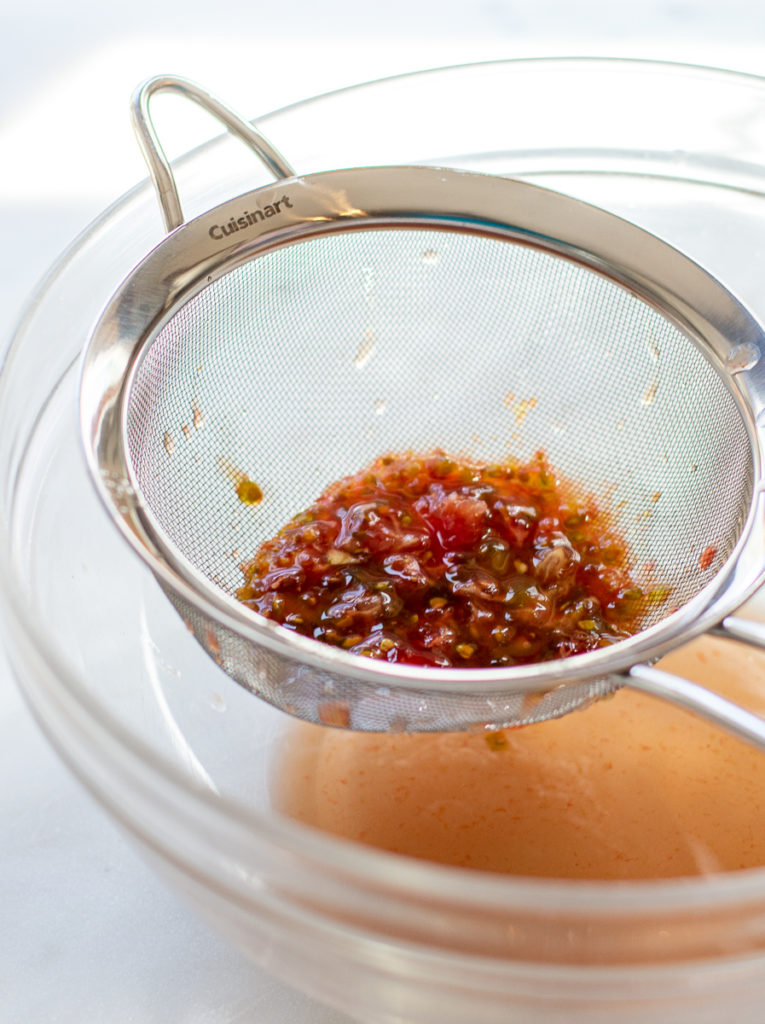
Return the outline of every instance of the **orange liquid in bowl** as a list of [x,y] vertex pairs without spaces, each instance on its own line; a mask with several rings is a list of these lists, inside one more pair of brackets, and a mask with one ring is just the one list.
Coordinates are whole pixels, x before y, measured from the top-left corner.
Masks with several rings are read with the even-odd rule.
[[[710,724],[665,702],[625,689],[591,707],[556,720],[505,732],[503,746],[476,734],[377,735],[299,724],[290,725],[275,773],[274,802],[280,812],[326,832],[384,850],[450,865],[516,875],[590,880],[667,878],[724,872],[765,865],[765,754]],[[683,674],[765,715],[765,655],[726,641],[703,638],[663,660],[662,667]]]

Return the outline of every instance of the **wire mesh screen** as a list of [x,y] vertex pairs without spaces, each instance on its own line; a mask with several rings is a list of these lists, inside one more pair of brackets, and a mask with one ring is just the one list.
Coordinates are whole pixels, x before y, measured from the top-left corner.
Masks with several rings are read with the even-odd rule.
[[[387,452],[441,450],[482,460],[527,459],[542,448],[557,471],[594,498],[628,542],[638,583],[657,581],[671,590],[671,602],[652,613],[657,617],[689,600],[712,577],[738,540],[752,497],[752,456],[745,425],[726,383],[700,349],[666,317],[610,280],[582,266],[529,246],[469,233],[408,227],[340,232],[289,245],[254,258],[211,283],[178,311],[147,347],[133,379],[127,414],[127,451],[140,491],[168,540],[198,569],[230,594],[241,584],[240,563],[329,484]],[[237,489],[243,480],[255,481],[264,496],[256,506],[241,502]]]

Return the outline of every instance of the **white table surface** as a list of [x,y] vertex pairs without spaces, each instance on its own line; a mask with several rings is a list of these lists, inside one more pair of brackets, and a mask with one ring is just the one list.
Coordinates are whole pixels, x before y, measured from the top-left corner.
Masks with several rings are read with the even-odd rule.
[[[120,6],[88,0],[4,0],[0,14],[0,352],[4,349],[26,296],[66,244],[100,211],[145,174],[124,112],[133,85],[153,73],[171,71],[195,78],[250,116],[329,89],[398,72],[475,60],[535,56],[626,56],[687,61],[765,74],[765,5],[759,0],[645,0],[640,5],[611,0],[463,0],[387,0],[383,3],[296,0],[282,7],[253,0],[220,0],[215,4],[135,1]],[[156,879],[127,842],[53,754],[23,702],[0,654],[0,1022],[186,1022],[190,1024],[340,1024],[347,1019],[282,986],[219,940]],[[196,116],[162,128],[171,151],[180,153],[216,131]]]

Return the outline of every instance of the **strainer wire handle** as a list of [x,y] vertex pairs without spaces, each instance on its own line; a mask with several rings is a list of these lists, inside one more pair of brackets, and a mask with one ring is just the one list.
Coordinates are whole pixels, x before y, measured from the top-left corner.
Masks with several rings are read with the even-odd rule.
[[735,616],[727,616],[720,624],[709,631],[715,635],[749,644],[765,651],[765,628],[761,623]]
[[[751,712],[692,681],[647,664],[637,664],[626,674],[614,680],[646,693],[669,701],[707,719],[731,733],[763,750],[765,746],[765,719]],[[734,617],[730,617],[709,632],[714,634],[747,643],[765,649],[765,633],[761,625]]]
[[233,134],[249,146],[277,179],[292,177],[296,173],[289,163],[259,130],[195,83],[178,76],[164,75],[153,77],[137,88],[132,99],[131,112],[134,129],[151,177],[156,189],[166,228],[169,233],[184,223],[178,190],[170,164],[160,143],[149,110],[151,98],[159,92],[175,92],[191,100],[215,117]]

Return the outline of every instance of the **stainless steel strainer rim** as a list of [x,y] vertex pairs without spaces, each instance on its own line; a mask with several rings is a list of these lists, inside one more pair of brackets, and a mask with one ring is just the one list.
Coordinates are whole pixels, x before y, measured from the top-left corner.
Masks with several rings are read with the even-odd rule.
[[[278,185],[235,198],[176,230],[133,272],[108,307],[91,339],[83,368],[81,395],[82,428],[89,465],[112,517],[159,579],[214,620],[273,651],[315,667],[387,686],[458,693],[470,686],[488,695],[502,691],[532,692],[604,674],[620,680],[636,662],[649,662],[691,636],[713,628],[759,586],[765,561],[762,466],[759,452],[765,440],[761,414],[765,403],[765,368],[761,362],[738,376],[746,401],[732,388],[749,429],[755,473],[753,502],[736,547],[716,576],[696,597],[668,619],[611,648],[569,660],[501,670],[425,669],[368,661],[299,636],[245,611],[176,554],[142,500],[123,448],[127,396],[140,349],[183,302],[218,275],[259,252],[327,232],[398,224],[401,228],[417,224],[515,237],[600,270],[682,321],[685,331],[714,349],[721,373],[732,342],[759,349],[764,339],[760,327],[728,292],[694,263],[651,235],[588,205],[524,183],[429,167],[394,167],[337,171],[278,181]],[[222,245],[212,229],[258,195],[264,203],[289,189],[291,223],[252,229],[244,239]],[[102,368],[106,335],[109,339],[111,379],[103,381]],[[651,277],[652,258],[659,270]],[[665,264],[671,253],[671,273]]]

